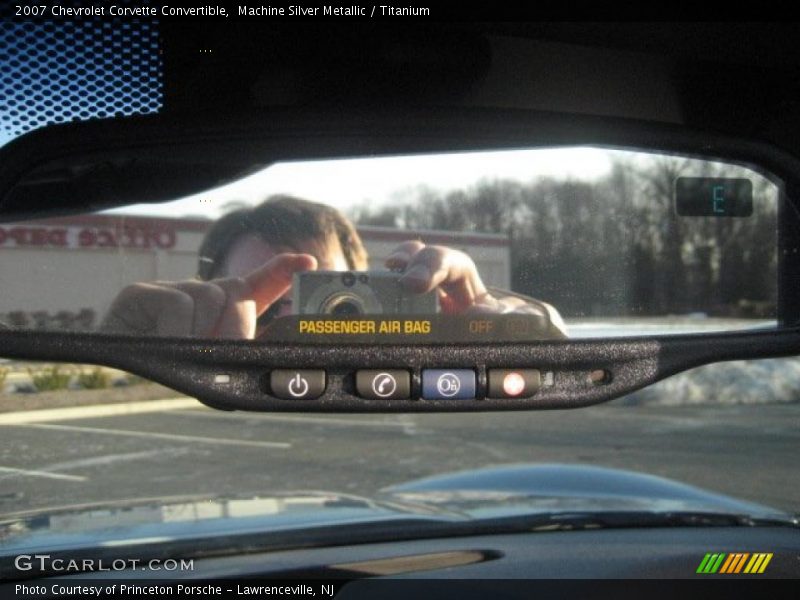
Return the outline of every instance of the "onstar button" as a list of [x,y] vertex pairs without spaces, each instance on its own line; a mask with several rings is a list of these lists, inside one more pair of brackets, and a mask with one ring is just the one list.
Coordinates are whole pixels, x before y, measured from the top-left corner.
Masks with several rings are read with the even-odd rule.
[[410,399],[410,376],[408,371],[402,370],[361,370],[356,373],[356,386],[358,394],[363,398],[372,399]]
[[493,398],[527,398],[533,396],[539,389],[541,385],[541,378],[539,370],[533,369],[518,369],[514,370],[504,369],[491,369],[488,373],[488,397]]
[[451,399],[471,399],[476,397],[476,380],[475,371],[468,369],[428,369],[422,371],[422,395],[424,399],[434,400]]
[[326,375],[324,370],[316,370],[300,369],[296,370],[281,369],[270,372],[270,386],[273,395],[283,399],[313,399],[319,397],[325,391],[326,383]]

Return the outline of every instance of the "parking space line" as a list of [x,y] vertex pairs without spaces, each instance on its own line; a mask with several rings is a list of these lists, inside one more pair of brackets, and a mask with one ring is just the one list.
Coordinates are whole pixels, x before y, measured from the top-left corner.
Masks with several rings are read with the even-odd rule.
[[38,477],[62,480],[76,481],[80,482],[88,479],[82,476],[69,475],[42,471],[5,467],[0,466],[0,473],[7,473],[11,475],[19,475],[33,477]]
[[291,448],[291,444],[278,442],[267,442],[247,440],[227,439],[151,432],[90,427],[49,424],[18,424],[17,427],[88,433],[154,439],[163,439],[175,441],[225,445],[281,449]]
[[171,448],[161,449],[157,449],[138,452],[133,452],[113,454],[105,454],[52,463],[42,467],[48,471],[68,471],[76,469],[100,467],[106,467],[110,465],[125,462],[132,462],[152,460],[154,459],[163,460],[169,457],[181,457],[191,452],[188,448]]
[[255,419],[267,421],[294,422],[305,424],[326,424],[350,426],[375,427],[393,427],[404,429],[415,424],[409,421],[372,421],[351,419],[297,416],[289,416],[251,412],[240,412],[232,413],[210,409],[207,411],[193,407],[192,408],[176,410],[175,415],[187,415],[203,417],[229,419]]
[[192,408],[200,405],[198,400],[191,398],[172,398],[174,399],[151,400],[143,401],[49,409],[45,409],[0,413],[0,425],[9,425],[58,421],[111,416],[120,416]]

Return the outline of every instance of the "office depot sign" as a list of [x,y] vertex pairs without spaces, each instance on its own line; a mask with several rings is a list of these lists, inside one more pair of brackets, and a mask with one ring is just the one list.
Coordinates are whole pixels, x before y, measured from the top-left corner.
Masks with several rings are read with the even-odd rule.
[[176,245],[176,230],[168,227],[148,227],[127,225],[118,227],[58,227],[18,225],[20,226],[0,226],[0,247],[46,247],[76,249],[110,248],[169,249]]

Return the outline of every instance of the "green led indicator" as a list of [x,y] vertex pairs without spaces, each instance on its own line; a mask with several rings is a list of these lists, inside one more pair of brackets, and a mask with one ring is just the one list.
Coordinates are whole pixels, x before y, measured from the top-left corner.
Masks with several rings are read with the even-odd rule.
[[725,214],[725,199],[724,194],[725,190],[724,186],[718,185],[712,188],[713,192],[713,212],[716,214]]
[[679,216],[688,217],[712,217],[723,218],[751,216],[753,211],[753,189],[752,182],[745,178],[716,178],[694,177],[680,177],[676,179],[675,190],[675,210]]

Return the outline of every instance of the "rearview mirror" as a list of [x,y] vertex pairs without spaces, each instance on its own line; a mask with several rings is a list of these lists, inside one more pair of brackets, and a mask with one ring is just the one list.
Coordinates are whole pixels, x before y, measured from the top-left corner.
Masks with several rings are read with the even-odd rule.
[[[644,151],[570,146],[512,150],[279,162],[223,186],[161,204],[137,204],[103,212],[0,225],[0,273],[10,284],[0,300],[0,321],[17,330],[53,330],[216,339],[231,338],[281,342],[392,343],[498,342],[640,336],[777,327],[779,179],[736,163]],[[288,275],[263,266],[284,253],[312,255],[318,262]],[[233,277],[248,277],[255,287],[242,296],[219,283]],[[222,307],[226,293],[237,306]],[[226,318],[242,321],[223,325]]]
[[[7,337],[29,347],[49,331],[82,340],[85,348],[102,348],[104,344],[205,348],[218,362],[192,390],[201,397],[227,397],[213,404],[244,408],[308,409],[281,403],[280,385],[303,389],[311,381],[300,372],[277,384],[272,368],[247,375],[255,396],[239,404],[231,398],[236,370],[215,368],[233,358],[222,350],[234,339],[280,366],[304,369],[332,359],[353,360],[366,344],[387,347],[373,370],[409,372],[404,396],[386,396],[395,403],[364,405],[366,410],[418,410],[415,396],[425,396],[426,353],[459,347],[478,357],[466,361],[477,376],[463,398],[506,399],[505,408],[575,405],[577,389],[584,403],[605,399],[713,357],[684,357],[685,363],[657,356],[667,342],[677,348],[689,333],[695,349],[722,332],[744,332],[752,339],[794,330],[796,306],[786,301],[795,289],[787,276],[797,268],[798,215],[786,192],[794,174],[780,167],[793,161],[770,150],[716,139],[713,152],[696,136],[662,131],[664,144],[645,143],[651,128],[587,119],[585,130],[577,131],[574,118],[560,123],[513,115],[502,126],[472,118],[481,134],[470,136],[441,127],[422,139],[371,134],[333,135],[320,126],[253,133],[243,141],[233,136],[215,141],[181,138],[151,143],[152,151],[108,137],[108,157],[98,150],[40,159],[4,190],[5,221],[0,226],[0,278],[8,283],[0,300],[0,321]],[[524,356],[541,355],[549,360],[518,358],[495,366],[522,369],[521,390],[535,382],[535,392],[523,398],[492,384],[486,351],[511,344]],[[324,379],[316,398],[379,399],[382,393],[366,391],[352,368]],[[69,214],[33,219],[24,206],[39,206],[63,184]],[[598,350],[616,338],[630,369],[629,376]],[[308,358],[291,365],[270,354],[281,348],[301,348]],[[81,214],[76,199],[83,188],[92,199],[83,206],[115,207]],[[730,358],[755,349],[724,336]],[[415,360],[389,358],[394,347],[406,347]],[[787,354],[795,339],[784,338],[787,345],[772,345],[772,354]],[[151,159],[156,155],[183,167],[174,171]],[[114,365],[141,372],[127,357]],[[570,370],[553,353],[568,356],[573,343]],[[174,354],[173,373],[183,360],[199,361]],[[214,169],[204,169],[215,152],[220,158]],[[137,192],[146,203],[129,204]],[[462,358],[440,365],[454,369]],[[454,403],[445,409],[471,409]]]

